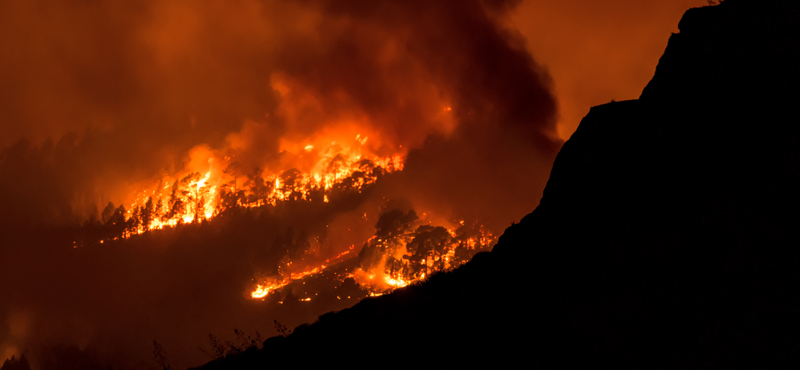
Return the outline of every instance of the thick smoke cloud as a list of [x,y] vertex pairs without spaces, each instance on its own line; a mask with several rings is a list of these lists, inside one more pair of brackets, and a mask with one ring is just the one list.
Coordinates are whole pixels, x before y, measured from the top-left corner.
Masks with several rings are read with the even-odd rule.
[[[322,2],[326,13],[337,24],[345,24],[344,48],[332,51],[324,60],[344,60],[330,65],[339,68],[322,74],[335,81],[329,85],[345,88],[370,117],[374,117],[382,132],[390,132],[389,137],[405,137],[402,143],[419,144],[419,137],[427,138],[426,142],[410,153],[409,163],[395,195],[413,199],[418,209],[439,211],[442,218],[469,218],[489,224],[497,232],[534,208],[541,194],[550,164],[560,144],[555,137],[555,102],[549,91],[549,79],[524,48],[524,39],[514,32],[500,26],[500,19],[515,3],[412,2],[390,5],[367,2],[333,2]],[[351,51],[362,52],[375,49],[374,56],[389,53],[388,62],[364,64],[367,59],[353,60]],[[335,96],[334,90],[319,91],[319,96]],[[410,96],[423,97],[422,102],[411,101]],[[304,70],[299,76],[317,76]],[[385,51],[387,39],[390,44],[398,44]],[[430,128],[418,135],[419,127]],[[350,43],[364,39],[357,47]],[[418,82],[409,87],[409,80]],[[351,26],[357,18],[358,27]],[[447,120],[439,120],[443,113]]]
[[[240,328],[269,319],[244,299],[252,268],[248,262],[265,231],[184,228],[185,233],[77,252],[69,248],[72,236],[65,228],[89,219],[110,200],[119,203],[135,188],[192,166],[206,165],[204,153],[234,157],[246,167],[284,169],[298,160],[293,145],[369,134],[371,150],[378,154],[408,153],[407,169],[374,193],[409,200],[414,208],[448,222],[461,217],[483,222],[497,232],[535,207],[560,142],[555,133],[555,101],[546,72],[527,53],[523,37],[502,25],[519,1],[256,1],[58,1],[11,1],[0,3],[0,137],[0,200],[3,259],[0,263],[0,354],[62,343],[101,350],[100,357],[131,365],[140,352],[149,355],[149,340],[160,337],[173,352],[180,343],[192,347],[206,333]],[[182,364],[196,363],[200,359],[193,348],[172,355]],[[344,217],[314,221],[316,226],[343,224]]]
[[[498,25],[498,20],[517,2],[416,2],[388,3],[311,1],[296,3],[256,0],[231,2],[136,2],[123,5],[109,2],[70,3],[7,2],[3,4],[2,71],[0,78],[7,99],[3,99],[2,147],[24,138],[32,142],[34,148],[50,138],[60,142],[66,133],[77,132],[71,140],[82,147],[74,156],[78,166],[86,169],[77,176],[61,176],[46,186],[63,189],[77,214],[46,210],[68,220],[84,218],[97,206],[108,200],[119,201],[131,192],[128,185],[177,171],[186,165],[189,149],[200,144],[234,153],[251,167],[279,165],[280,141],[302,141],[328,128],[350,122],[379,135],[384,146],[418,147],[431,133],[448,135],[471,115],[478,124],[526,126],[525,133],[550,156],[554,147],[546,136],[554,131],[554,101],[547,91],[547,82],[525,51],[522,38]],[[20,176],[35,184],[45,181],[29,173]],[[62,171],[75,171],[58,164]]]

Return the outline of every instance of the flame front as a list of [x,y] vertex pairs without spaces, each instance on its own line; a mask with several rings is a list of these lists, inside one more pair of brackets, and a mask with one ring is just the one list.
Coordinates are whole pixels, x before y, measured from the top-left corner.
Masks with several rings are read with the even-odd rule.
[[[133,202],[128,210],[121,206],[114,210],[106,211],[112,214],[110,218],[114,231],[108,239],[125,238],[151,230],[208,220],[233,207],[249,208],[276,205],[280,202],[289,201],[330,202],[335,191],[352,191],[361,192],[363,188],[376,182],[382,175],[403,170],[405,157],[403,153],[382,156],[363,154],[371,152],[363,146],[367,143],[367,137],[356,135],[351,146],[343,146],[341,141],[331,141],[329,146],[323,150],[314,150],[320,146],[304,145],[301,152],[318,157],[309,171],[303,172],[295,168],[273,172],[256,168],[251,172],[243,171],[240,164],[229,157],[220,158],[208,158],[208,168],[202,176],[200,172],[189,172],[179,176],[172,182],[168,181],[152,190],[137,192]],[[214,168],[213,163],[225,163],[225,169]]]
[[[498,239],[479,225],[466,225],[464,221],[459,222],[459,226],[448,229],[443,227],[430,225],[405,215],[407,223],[390,235],[374,236],[366,242],[357,257],[360,266],[353,271],[337,277],[341,281],[347,278],[352,278],[368,291],[369,296],[375,297],[423,280],[438,272],[451,270],[465,263],[477,252],[488,250]],[[271,282],[264,281],[258,284],[251,294],[252,298],[261,299],[271,292],[276,291],[308,276],[320,273],[325,269],[325,264],[279,280],[275,279]],[[333,259],[339,259],[351,251],[346,251]]]
[[[286,150],[298,156],[316,156],[314,163],[304,172],[295,167],[276,172],[256,170],[246,173],[232,156],[210,156],[203,162],[209,165],[203,172],[190,171],[149,191],[139,191],[128,212],[122,205],[115,210],[110,223],[116,231],[111,239],[127,238],[153,230],[210,220],[232,208],[253,208],[275,206],[282,202],[309,202],[328,203],[338,194],[346,192],[360,192],[386,174],[403,170],[405,158],[403,153],[379,156],[364,148],[370,138],[359,134],[351,140],[352,145],[342,145],[342,140],[331,140],[327,146],[319,143],[300,145],[283,144]],[[446,228],[418,219],[413,210],[406,214],[393,211],[381,216],[376,235],[366,241],[357,256],[359,267],[339,276],[339,280],[352,278],[369,291],[369,296],[377,296],[425,279],[435,273],[452,269],[464,263],[479,251],[488,249],[497,238],[476,225],[467,228],[462,220],[458,227]],[[291,261],[284,263],[282,272],[258,279],[249,296],[254,299],[262,299],[294,282],[323,271],[331,263],[341,262],[355,247],[351,246],[349,250],[325,259],[325,264],[306,267],[302,271],[289,273]]]
[[411,222],[405,229],[381,238],[374,237],[367,242],[361,252],[361,267],[349,275],[372,293],[385,293],[421,281],[438,272],[451,270],[465,263],[476,253],[485,250],[489,250],[497,238],[480,226],[474,225],[470,226],[461,221],[458,227],[448,228]]
[[265,297],[270,291],[270,288],[266,286],[262,285],[258,284],[260,285],[257,285],[256,290],[251,293],[251,297],[256,299]]

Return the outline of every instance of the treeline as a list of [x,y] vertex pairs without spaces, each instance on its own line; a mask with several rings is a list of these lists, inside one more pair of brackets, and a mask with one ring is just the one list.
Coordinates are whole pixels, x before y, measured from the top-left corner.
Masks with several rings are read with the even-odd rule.
[[422,224],[414,209],[406,212],[397,209],[382,213],[377,223],[375,237],[366,242],[358,255],[360,267],[365,271],[375,268],[385,257],[384,272],[393,278],[410,281],[422,279],[437,271],[441,271],[456,267],[470,260],[474,254],[484,250],[489,250],[494,238],[476,223],[463,223],[452,233],[444,227]]
[[[262,175],[261,169],[257,168],[243,175],[239,163],[230,164],[224,172],[231,180],[215,187],[209,186],[207,177],[196,171],[174,181],[168,196],[149,197],[141,204],[135,204],[130,211],[123,205],[116,206],[111,201],[105,206],[99,216],[93,214],[82,226],[79,244],[89,244],[128,237],[151,230],[191,223],[200,223],[210,218],[243,209],[277,205],[284,202],[307,202],[319,204],[346,200],[348,195],[362,191],[368,186],[375,183],[386,174],[394,171],[394,164],[390,160],[385,168],[367,159],[362,159],[348,167],[349,176],[338,178],[332,175],[313,177],[296,169],[287,170],[273,180],[266,180]],[[331,174],[342,173],[342,167],[347,165],[342,156],[336,155],[329,164],[326,173]]]

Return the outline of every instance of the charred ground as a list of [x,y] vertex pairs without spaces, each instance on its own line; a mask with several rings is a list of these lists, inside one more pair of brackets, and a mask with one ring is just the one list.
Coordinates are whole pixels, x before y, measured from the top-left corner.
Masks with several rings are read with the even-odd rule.
[[680,33],[672,36],[654,77],[639,99],[594,107],[558,155],[540,206],[520,223],[508,228],[492,252],[477,254],[471,262],[455,271],[434,275],[428,282],[365,301],[349,309],[321,316],[315,324],[298,326],[290,336],[269,338],[262,349],[210,362],[203,369],[264,367],[285,364],[365,364],[382,366],[491,365],[561,367],[597,365],[625,368],[737,367],[750,365],[792,367],[798,363],[797,297],[798,235],[794,214],[800,205],[798,164],[797,89],[800,85],[798,31],[800,8],[795,2],[728,0],[720,5],[688,10],[680,24]]

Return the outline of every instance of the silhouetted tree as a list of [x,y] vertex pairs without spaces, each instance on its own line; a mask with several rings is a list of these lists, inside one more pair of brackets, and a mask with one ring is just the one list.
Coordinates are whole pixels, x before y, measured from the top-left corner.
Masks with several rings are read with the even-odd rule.
[[164,217],[164,221],[172,219],[179,214],[183,213],[183,209],[185,208],[180,188],[180,181],[176,180],[173,184],[170,197],[168,203],[168,209]]
[[142,224],[141,217],[142,209],[141,205],[133,208],[128,219],[126,223],[126,230],[131,233],[136,233]]
[[360,299],[368,295],[367,291],[361,288],[360,284],[356,283],[356,281],[351,277],[344,280],[338,289],[338,293],[342,299]]
[[146,230],[154,219],[154,205],[151,196],[147,201],[145,205],[140,211],[141,223]]
[[163,206],[164,207],[162,198],[160,197],[159,196],[157,203],[154,208],[154,211],[152,217],[155,219],[162,219],[164,212]]
[[13,356],[9,359],[5,360],[0,370],[31,370],[30,364],[24,354],[17,358]]
[[301,182],[303,174],[302,172],[295,168],[292,168],[283,172],[280,176],[282,187],[281,191],[287,199],[299,200],[301,195],[302,190],[302,184]]
[[247,200],[248,204],[255,206],[262,206],[267,204],[267,198],[271,193],[274,186],[273,182],[266,182],[261,175],[261,168],[256,167],[250,175],[248,175],[248,179],[245,185],[249,190],[250,193]]
[[221,187],[220,194],[217,203],[215,211],[216,214],[222,214],[239,206],[243,203],[246,203],[243,190],[235,191],[233,182],[229,182]]
[[101,219],[103,224],[108,224],[110,218],[113,216],[116,209],[112,202],[109,202],[105,208],[103,210],[101,214]]
[[[414,239],[406,246],[411,255],[409,259],[412,264],[412,274],[416,277],[424,267],[427,275],[431,274],[427,266],[431,265],[429,259],[439,258],[438,265],[438,269],[443,269],[444,265],[444,255],[447,251],[451,237],[448,230],[440,226],[420,225],[415,232]],[[414,265],[418,265],[415,269]]]
[[224,357],[226,353],[227,352],[225,347],[213,334],[209,334],[209,341],[211,346],[214,353],[213,357],[217,359],[220,359]]
[[161,345],[155,340],[153,340],[154,349],[153,353],[156,361],[164,370],[169,370],[170,368],[166,355],[166,353]]
[[241,175],[241,171],[242,165],[238,162],[231,162],[226,168],[223,172],[228,175],[234,177],[232,188],[233,194],[238,190],[238,185],[237,180]]
[[[291,330],[290,330],[284,325],[277,320],[274,320],[274,323],[276,331],[281,335],[278,336],[285,337],[286,337],[291,334]],[[291,292],[288,293],[291,294]]]
[[126,218],[127,212],[124,205],[120,205],[114,212],[111,216],[106,223],[106,226],[114,236],[121,236],[127,227]]

